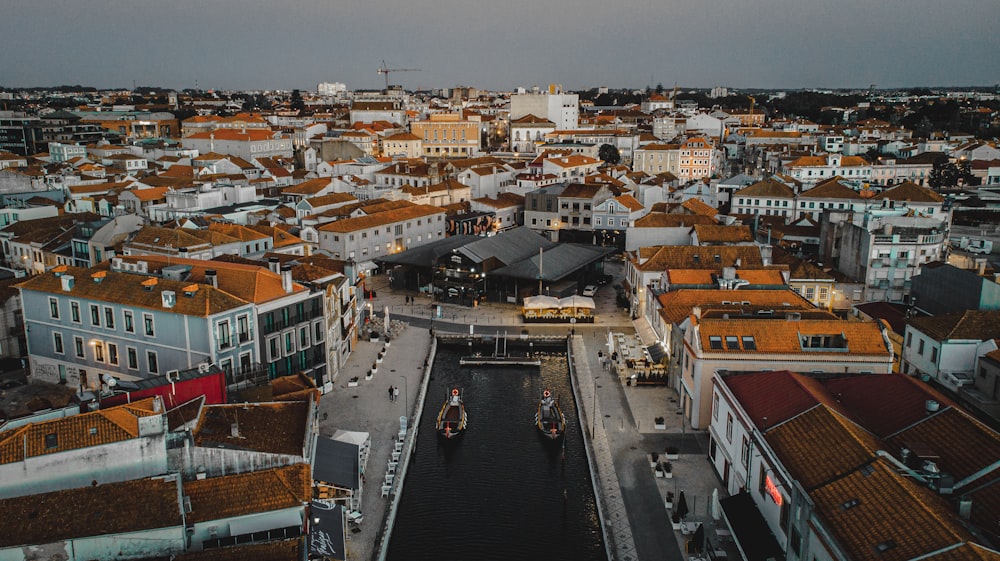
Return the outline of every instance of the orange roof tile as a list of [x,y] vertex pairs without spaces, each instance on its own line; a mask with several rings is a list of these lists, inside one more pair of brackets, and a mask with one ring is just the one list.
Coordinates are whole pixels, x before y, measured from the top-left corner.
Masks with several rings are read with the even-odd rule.
[[[888,357],[889,353],[877,323],[839,320],[806,320],[791,321],[784,319],[726,319],[702,318],[699,322],[699,335],[703,352],[719,353],[804,354],[812,356],[837,355],[848,361],[850,356]],[[714,336],[720,337],[733,336],[740,337],[747,336],[755,338],[755,349],[747,349],[741,344],[739,350],[711,350],[709,338]],[[802,339],[812,336],[842,336],[846,342],[846,351],[842,349],[803,348]]]
[[191,499],[191,511],[185,516],[188,523],[196,523],[229,518],[264,512],[300,507],[309,502],[311,495],[312,476],[310,464],[303,463],[290,466],[186,482],[183,493]]
[[322,225],[318,229],[325,232],[347,233],[419,218],[427,217],[444,213],[444,208],[428,205],[415,205],[407,208],[402,208],[390,211],[380,212],[371,215],[339,220]]

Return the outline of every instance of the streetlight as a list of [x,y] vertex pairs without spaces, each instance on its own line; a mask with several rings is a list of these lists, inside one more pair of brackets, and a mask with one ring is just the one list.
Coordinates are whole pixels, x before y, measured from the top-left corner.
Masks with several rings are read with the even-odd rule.
[[398,375],[403,380],[404,384],[404,396],[403,402],[404,414],[408,419],[408,407],[407,403],[408,397],[408,381],[405,375]]
[[591,416],[592,424],[591,437],[594,438],[596,427],[596,420],[597,412],[596,408],[597,392],[597,383],[600,377],[594,377],[593,406]]

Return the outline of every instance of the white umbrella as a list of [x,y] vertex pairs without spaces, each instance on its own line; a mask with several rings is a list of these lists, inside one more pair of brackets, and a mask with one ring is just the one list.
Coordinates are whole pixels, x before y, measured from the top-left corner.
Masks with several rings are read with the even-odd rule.
[[710,505],[710,509],[711,517],[716,521],[720,520],[721,514],[721,505],[719,497],[719,493],[718,488],[714,488],[711,496]]
[[388,336],[390,328],[390,324],[389,307],[385,306],[384,328],[385,330],[386,336]]

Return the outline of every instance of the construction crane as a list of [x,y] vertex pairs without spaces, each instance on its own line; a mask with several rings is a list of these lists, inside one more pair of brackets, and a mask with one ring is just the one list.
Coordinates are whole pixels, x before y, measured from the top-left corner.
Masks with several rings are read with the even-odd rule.
[[386,63],[383,59],[381,66],[378,68],[377,73],[385,76],[385,89],[388,94],[389,87],[389,74],[392,72],[419,71],[422,69],[410,68],[388,68]]

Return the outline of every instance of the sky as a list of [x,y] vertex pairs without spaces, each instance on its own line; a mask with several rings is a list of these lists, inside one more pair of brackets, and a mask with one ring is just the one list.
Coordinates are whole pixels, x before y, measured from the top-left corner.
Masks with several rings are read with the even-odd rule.
[[0,88],[81,84],[101,88],[144,86],[230,90],[314,90],[319,82],[343,82],[350,89],[384,88],[384,78],[376,73],[383,60],[392,68],[420,69],[390,74],[390,80],[410,90],[470,86],[497,91],[558,83],[568,90],[657,86],[759,88],[885,88],[927,86],[989,86],[1000,82],[1000,38],[994,27],[1000,19],[999,0],[399,0],[0,0]]

